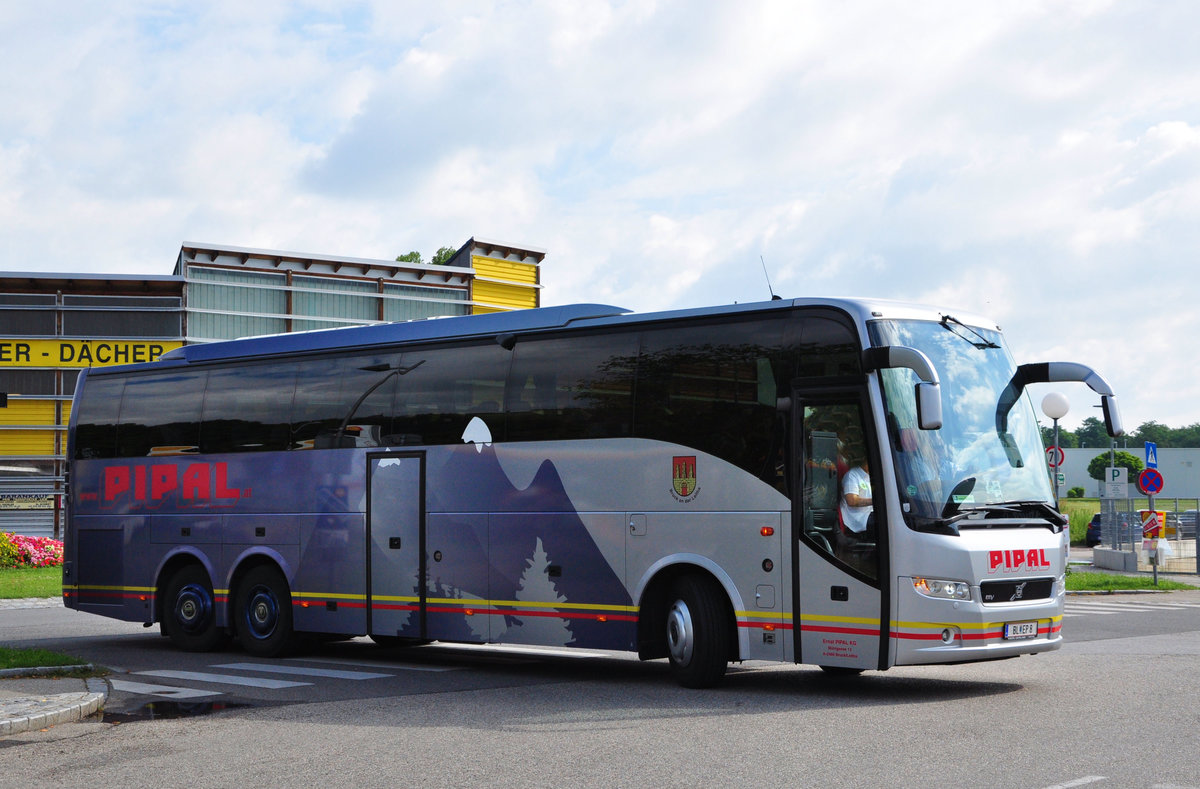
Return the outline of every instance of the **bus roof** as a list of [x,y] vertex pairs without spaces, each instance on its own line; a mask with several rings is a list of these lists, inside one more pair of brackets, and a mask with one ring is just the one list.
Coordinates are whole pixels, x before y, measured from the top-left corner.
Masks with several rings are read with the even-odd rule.
[[[637,314],[613,305],[585,303],[470,316],[458,316],[260,336],[184,346],[168,352],[150,365],[183,365],[248,358],[297,355],[352,348],[367,348],[423,342],[466,339],[551,330],[568,326],[596,328],[633,323],[646,323],[780,310],[803,306],[839,308],[861,322],[882,317],[937,319],[939,311],[927,306],[892,301],[840,298],[801,298]],[[93,369],[92,374],[146,366],[145,364]],[[984,321],[976,325],[995,326]],[[962,316],[973,320],[977,316]]]

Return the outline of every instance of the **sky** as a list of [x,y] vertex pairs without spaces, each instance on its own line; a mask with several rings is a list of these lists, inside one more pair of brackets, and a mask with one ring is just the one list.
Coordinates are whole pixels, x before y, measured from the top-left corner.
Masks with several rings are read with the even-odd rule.
[[[1152,420],[1175,428],[1200,422],[1200,289],[1196,270],[1200,220],[1200,5],[1192,0],[1009,2],[540,1],[522,2],[79,2],[4,0],[0,19],[0,270],[170,275],[181,244],[192,242],[380,259],[462,245],[471,236],[545,249],[543,305],[596,301],[643,311],[765,300],[773,292],[785,297],[864,296],[916,301],[989,316],[1002,326],[1017,362],[1074,361],[1090,365],[1116,389],[1128,429]],[[1080,383],[1058,386],[1072,404],[1064,428],[1099,414],[1098,399]]]

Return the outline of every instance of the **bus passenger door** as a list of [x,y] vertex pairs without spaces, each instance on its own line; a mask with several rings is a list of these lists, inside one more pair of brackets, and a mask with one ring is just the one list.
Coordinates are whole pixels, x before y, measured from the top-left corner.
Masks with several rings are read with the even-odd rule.
[[424,638],[425,598],[422,584],[424,549],[424,455],[420,453],[382,453],[368,455],[367,543],[368,547],[367,578],[368,633],[385,637]]
[[807,391],[796,389],[793,398],[793,450],[796,499],[793,506],[794,595],[793,622],[797,662],[844,669],[886,668],[888,631],[885,591],[879,579],[887,574],[887,539],[881,485],[877,484],[878,445],[874,431],[863,415],[869,412],[866,398],[859,389]]

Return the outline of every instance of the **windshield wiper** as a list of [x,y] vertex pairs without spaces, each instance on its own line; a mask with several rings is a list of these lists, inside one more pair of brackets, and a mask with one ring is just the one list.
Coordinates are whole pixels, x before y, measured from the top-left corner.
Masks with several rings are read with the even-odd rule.
[[[941,317],[940,325],[947,330],[971,344],[978,349],[999,349],[1001,346],[987,339],[981,334],[952,316],[947,314]],[[951,323],[971,333],[978,339],[974,340],[964,335],[950,326]]]
[[1028,500],[974,505],[967,509],[963,510],[961,514],[968,517],[973,514],[981,514],[985,520],[989,517],[1011,515],[1022,517],[1034,517],[1047,521],[1054,532],[1058,532],[1068,525],[1070,519],[1048,503],[1040,500]]

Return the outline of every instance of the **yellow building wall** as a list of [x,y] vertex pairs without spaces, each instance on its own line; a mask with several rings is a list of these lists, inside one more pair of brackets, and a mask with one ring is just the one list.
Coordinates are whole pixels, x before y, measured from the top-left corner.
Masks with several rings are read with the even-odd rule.
[[9,398],[8,407],[0,410],[0,423],[7,425],[30,425],[47,426],[56,424],[55,400],[33,400],[15,399]]
[[53,456],[55,452],[55,430],[33,430],[9,429],[0,431],[0,455],[15,456]]
[[492,258],[477,255],[471,257],[476,276],[472,283],[472,299],[477,303],[472,310],[474,315],[505,310],[534,308],[540,306],[540,291],[538,287],[538,265]]

